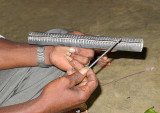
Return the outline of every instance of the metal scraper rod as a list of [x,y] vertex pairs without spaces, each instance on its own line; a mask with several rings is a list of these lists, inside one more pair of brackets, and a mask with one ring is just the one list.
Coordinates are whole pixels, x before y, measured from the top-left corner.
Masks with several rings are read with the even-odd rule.
[[119,40],[112,46],[108,49],[99,57],[89,66],[88,67],[88,68],[92,68],[101,58],[109,52],[119,43],[120,43],[121,39]]

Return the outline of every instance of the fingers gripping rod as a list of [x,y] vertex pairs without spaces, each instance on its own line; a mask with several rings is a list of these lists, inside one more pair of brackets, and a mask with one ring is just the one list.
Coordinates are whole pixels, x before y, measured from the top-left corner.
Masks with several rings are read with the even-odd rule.
[[78,71],[82,74],[86,74],[90,68],[92,68],[102,57],[113,49],[116,45],[120,43],[122,39],[120,39],[117,41],[108,49],[98,58],[90,65],[83,68]]

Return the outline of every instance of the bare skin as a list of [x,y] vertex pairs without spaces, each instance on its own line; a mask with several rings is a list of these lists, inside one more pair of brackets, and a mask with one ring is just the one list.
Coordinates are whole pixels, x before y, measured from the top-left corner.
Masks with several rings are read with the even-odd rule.
[[[1,39],[0,40],[0,62],[0,69],[6,69],[18,67],[26,67],[37,66],[37,46],[35,45],[31,45],[13,42],[7,40]],[[50,65],[54,65],[59,68],[65,71],[71,70],[72,67],[66,58],[66,54],[69,50],[69,47],[55,46],[57,47],[50,46],[46,46],[45,49],[45,60],[46,64]],[[75,47],[72,47],[76,50],[71,56],[73,60],[72,62],[76,65],[81,65],[81,67],[84,67],[88,62],[90,60],[94,57],[94,51],[91,49],[87,49]],[[101,59],[99,63],[103,63],[108,61],[108,59]],[[71,34],[76,34],[83,35],[83,34],[77,31],[75,31]],[[7,64],[6,62],[7,60]]]
[[[88,70],[87,74],[82,74],[77,71],[81,69],[89,62],[87,61],[91,60],[94,56],[94,50],[75,47],[71,47],[73,48],[71,49],[76,51],[70,51],[70,47],[66,47],[58,46],[55,47],[51,46],[46,46],[45,49],[45,63],[49,65],[53,65],[59,68],[64,71],[66,71],[68,76],[62,77],[51,82],[45,87],[41,95],[37,98],[33,100],[23,103],[15,105],[0,108],[0,113],[29,113],[33,112],[38,113],[53,113],[65,110],[78,105],[85,102],[90,96],[97,86],[98,84],[95,74],[92,70]],[[37,66],[37,47],[36,45],[32,45],[17,43],[2,39],[0,39],[0,69],[7,69],[19,67],[26,67]],[[76,34],[83,35],[82,33],[76,31],[71,34]],[[72,67],[74,67],[75,71],[72,70]],[[62,98],[57,98],[60,97]]]

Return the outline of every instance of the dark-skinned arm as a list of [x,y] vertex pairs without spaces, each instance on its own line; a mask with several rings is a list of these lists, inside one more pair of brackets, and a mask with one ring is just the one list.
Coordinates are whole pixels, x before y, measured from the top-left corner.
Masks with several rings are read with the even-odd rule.
[[44,103],[40,102],[39,96],[38,98],[32,100],[24,103],[13,105],[4,107],[0,107],[0,113],[48,113],[44,111],[48,111],[45,109],[47,108]]
[[[0,109],[0,113],[56,113],[61,111],[65,111],[65,110],[73,107],[83,103],[87,100],[96,88],[98,84],[95,74],[92,70],[89,70],[87,73],[82,75],[80,72],[76,72],[71,75],[65,76],[55,80],[49,83],[44,89],[41,95],[37,98],[33,100],[23,103],[5,107],[1,107]],[[80,71],[82,72],[86,72],[86,69],[82,70]]]
[[[37,46],[33,45],[18,43],[3,39],[0,39],[0,69],[6,69],[20,67],[28,67],[35,66],[39,65],[37,63]],[[51,47],[46,47],[45,50],[45,60],[47,64],[51,64],[49,62],[49,56],[48,56],[51,49],[49,48]]]

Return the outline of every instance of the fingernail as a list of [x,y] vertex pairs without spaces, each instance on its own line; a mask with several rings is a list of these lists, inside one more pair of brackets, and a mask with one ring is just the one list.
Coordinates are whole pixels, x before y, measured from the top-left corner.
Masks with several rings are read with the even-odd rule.
[[85,74],[88,72],[89,68],[87,67],[85,67],[81,69],[80,68],[79,72],[84,75]]
[[66,56],[67,60],[72,61],[72,58],[68,56]]
[[69,52],[67,52],[66,55],[69,56],[72,54]]
[[69,47],[69,52],[72,53],[74,53],[76,50],[75,49],[71,47],[70,49]]

